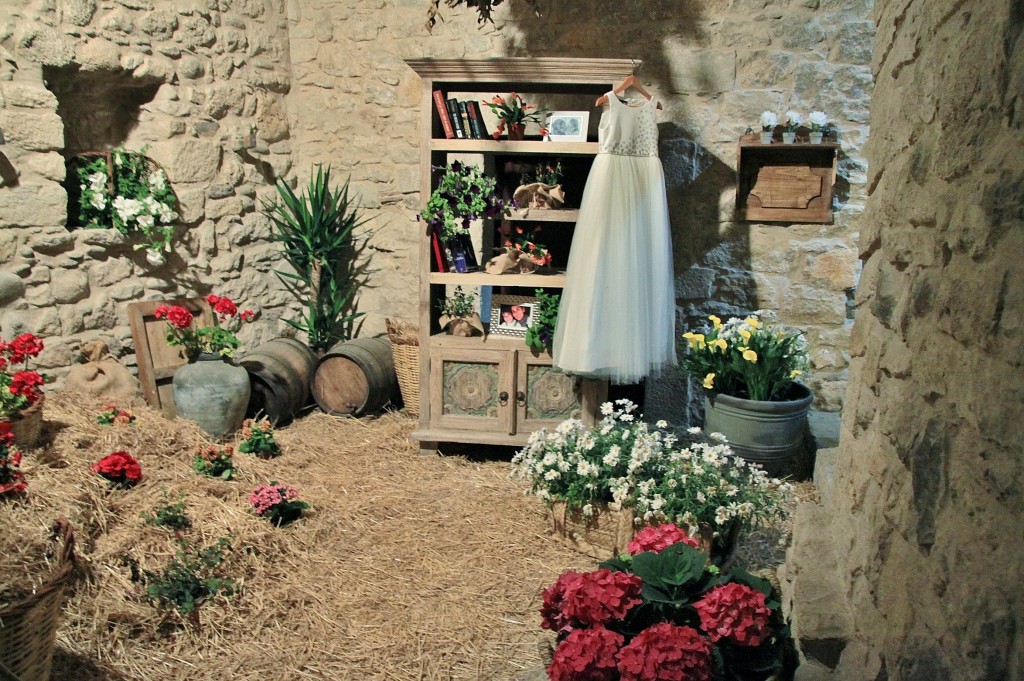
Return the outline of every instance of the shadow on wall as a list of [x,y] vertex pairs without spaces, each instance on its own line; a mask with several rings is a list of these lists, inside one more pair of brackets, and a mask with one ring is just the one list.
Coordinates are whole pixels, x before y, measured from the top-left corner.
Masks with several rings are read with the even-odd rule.
[[[720,227],[732,217],[721,213],[722,197],[735,187],[735,173],[731,166],[706,149],[678,122],[659,123],[659,152],[665,172],[672,233],[677,309],[676,327],[680,334],[711,313],[727,317],[757,308],[757,286],[750,273],[749,230],[745,223],[737,223],[725,234]],[[519,29],[507,41],[506,50],[510,56],[545,56],[591,58],[634,58],[644,62],[638,75],[642,82],[651,83],[662,98],[673,104],[665,109],[686,112],[686,96],[673,94],[673,82],[684,77],[690,88],[714,90],[713,74],[697,59],[698,73],[675,73],[671,48],[695,49],[707,41],[701,30],[705,2],[701,0],[656,0],[624,3],[619,0],[584,0],[548,6],[539,18],[525,2],[510,3],[511,22]],[[647,416],[676,422],[697,423],[702,419],[702,407],[691,403],[682,415],[677,405],[691,402],[686,380],[669,374],[648,383]],[[696,60],[686,59],[688,69]]]

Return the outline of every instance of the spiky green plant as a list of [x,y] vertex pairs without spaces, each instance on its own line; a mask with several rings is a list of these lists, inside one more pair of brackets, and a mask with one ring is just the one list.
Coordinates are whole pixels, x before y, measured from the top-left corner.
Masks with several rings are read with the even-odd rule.
[[274,270],[289,289],[299,297],[308,297],[305,309],[299,318],[283,320],[308,335],[308,345],[315,350],[325,350],[338,341],[347,340],[352,336],[353,323],[364,313],[355,312],[356,293],[366,271],[359,261],[366,243],[366,239],[360,240],[354,231],[367,220],[361,217],[358,202],[349,196],[349,179],[338,192],[331,187],[330,166],[318,165],[306,188],[298,196],[282,178],[277,181],[278,201],[263,202],[263,212],[273,222],[274,230],[271,238],[282,245],[285,257],[295,271]]

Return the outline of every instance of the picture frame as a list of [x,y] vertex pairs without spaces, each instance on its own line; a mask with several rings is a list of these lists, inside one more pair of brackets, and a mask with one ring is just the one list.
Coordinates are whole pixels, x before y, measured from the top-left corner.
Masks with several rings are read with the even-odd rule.
[[555,142],[586,142],[587,136],[590,112],[586,111],[552,111],[547,115],[545,127],[549,130],[546,139]]
[[491,296],[491,308],[489,333],[499,335],[525,338],[527,329],[532,326],[535,316],[535,306],[538,301],[536,297],[495,294]]

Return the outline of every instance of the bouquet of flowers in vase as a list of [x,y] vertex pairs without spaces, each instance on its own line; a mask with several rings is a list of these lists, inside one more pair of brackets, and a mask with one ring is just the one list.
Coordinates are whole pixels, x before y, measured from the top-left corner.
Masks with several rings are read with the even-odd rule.
[[725,572],[708,563],[707,557],[687,542],[686,535],[671,526],[650,527],[643,539],[630,546],[630,555],[601,563],[598,569],[588,573],[566,572],[543,593],[542,627],[557,633],[558,644],[547,672],[551,681],[655,681],[659,679],[763,681],[779,668],[781,646],[788,633],[776,594],[768,582],[740,570]]
[[236,305],[228,298],[210,294],[206,299],[218,317],[221,325],[199,326],[194,325],[194,315],[186,308],[179,305],[159,305],[153,315],[158,319],[167,319],[168,329],[165,339],[170,346],[181,346],[187,359],[193,360],[201,353],[218,354],[225,357],[231,357],[240,346],[240,342],[235,334],[243,323],[253,321],[256,313],[249,309],[239,312]]
[[782,326],[773,312],[761,309],[744,318],[732,318],[724,323],[715,314],[708,317],[710,322],[696,332],[683,333],[688,345],[680,369],[700,382],[705,389],[750,400],[769,401],[786,399],[792,383],[805,374],[809,364],[806,339],[801,332]]
[[[490,100],[482,100],[483,104],[489,107],[491,111],[498,119],[498,125],[492,136],[495,140],[499,139],[502,133],[508,128],[509,139],[523,139],[526,122],[541,123],[541,113],[535,105],[527,104],[521,95],[511,91],[507,97],[497,95]],[[548,134],[545,128],[541,127],[541,135]]]

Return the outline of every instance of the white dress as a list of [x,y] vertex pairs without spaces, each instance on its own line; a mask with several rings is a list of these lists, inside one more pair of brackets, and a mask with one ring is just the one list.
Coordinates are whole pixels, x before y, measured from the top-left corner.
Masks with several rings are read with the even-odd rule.
[[588,177],[572,242],[553,345],[554,365],[567,372],[608,379],[614,384],[632,383],[675,363],[675,312],[670,227],[663,169],[657,154],[656,97],[635,105],[622,103],[612,91],[608,93],[608,107],[603,111],[599,129],[599,150]]

